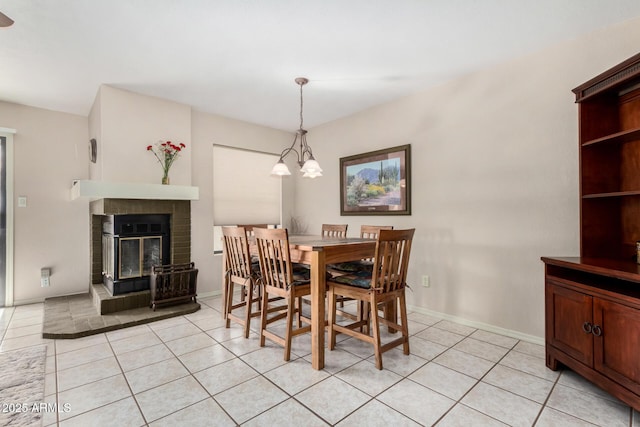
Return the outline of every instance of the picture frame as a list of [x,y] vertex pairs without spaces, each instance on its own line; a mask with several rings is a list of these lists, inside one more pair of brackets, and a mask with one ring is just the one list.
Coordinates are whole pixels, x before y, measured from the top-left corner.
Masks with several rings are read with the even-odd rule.
[[357,215],[411,215],[411,146],[409,144],[340,158],[340,208],[342,216]]

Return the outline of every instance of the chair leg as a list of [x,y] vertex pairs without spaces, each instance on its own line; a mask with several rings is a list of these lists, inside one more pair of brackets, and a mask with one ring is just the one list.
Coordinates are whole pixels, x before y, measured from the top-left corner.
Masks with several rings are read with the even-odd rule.
[[245,338],[249,338],[250,325],[252,309],[253,301],[253,283],[249,282],[246,287],[248,293],[246,301],[245,318],[245,322],[244,326],[245,328],[244,332]]
[[265,337],[264,332],[266,328],[267,323],[268,305],[268,292],[264,287],[262,290],[262,307],[261,316],[260,339],[260,347],[265,347]]
[[376,369],[382,370],[382,358],[380,336],[380,324],[378,319],[377,304],[376,298],[374,293],[372,291],[371,295],[371,299],[369,303],[369,308],[374,349]]
[[293,321],[293,317],[295,313],[295,300],[297,299],[290,295],[287,304],[288,306],[286,320],[285,345],[284,357],[284,361],[289,361],[291,352],[292,333]]
[[302,298],[301,296],[297,298],[298,305],[297,313],[297,326],[298,328],[302,327]]
[[358,304],[357,309],[357,321],[365,321],[367,322],[360,326],[360,332],[364,333],[368,335],[370,331],[369,310],[367,302],[358,300],[357,303]]
[[225,273],[223,280],[222,289],[222,316],[225,321],[227,317],[227,313],[228,291],[228,277]]
[[231,321],[228,315],[231,311],[231,308],[233,304],[233,299],[234,285],[233,281],[229,277],[226,287],[226,297],[225,312],[224,316],[226,320],[226,328],[230,328],[230,323]]
[[262,287],[260,283],[259,282],[254,285],[255,286],[254,295],[255,295],[257,291],[257,296],[254,298],[257,298],[256,305],[256,309],[259,310],[262,303]]
[[405,294],[404,292],[399,296],[400,316],[402,324],[402,334],[404,339],[403,348],[403,352],[406,356],[410,354],[409,344],[408,323],[406,304]]
[[336,343],[336,336],[334,326],[336,319],[336,298],[335,293],[333,287],[329,287],[329,289],[327,293],[327,297],[329,302],[328,313],[328,344],[329,350],[334,350]]

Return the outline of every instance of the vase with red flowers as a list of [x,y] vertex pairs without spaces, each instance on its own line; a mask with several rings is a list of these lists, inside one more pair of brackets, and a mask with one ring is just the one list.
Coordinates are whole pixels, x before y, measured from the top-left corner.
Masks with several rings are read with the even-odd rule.
[[162,167],[163,171],[162,184],[167,185],[169,184],[169,171],[174,161],[178,157],[182,150],[186,148],[184,143],[175,144],[170,141],[160,141],[154,145],[147,146],[147,150],[153,153]]

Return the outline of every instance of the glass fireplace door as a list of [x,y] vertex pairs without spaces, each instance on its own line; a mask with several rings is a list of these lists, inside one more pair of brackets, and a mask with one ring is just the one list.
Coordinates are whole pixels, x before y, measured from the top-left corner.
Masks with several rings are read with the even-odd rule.
[[162,236],[155,237],[128,237],[119,239],[119,258],[120,262],[119,269],[119,279],[124,279],[145,276],[151,274],[151,270],[154,265],[160,265],[162,262]]
[[120,262],[119,269],[119,278],[123,279],[141,276],[141,256],[140,258],[141,238],[119,238],[120,247],[119,245],[120,251],[119,258]]
[[162,237],[146,237],[142,239],[143,246],[142,244],[143,262],[142,266],[143,270],[143,275],[151,275],[152,267],[158,265],[162,265]]

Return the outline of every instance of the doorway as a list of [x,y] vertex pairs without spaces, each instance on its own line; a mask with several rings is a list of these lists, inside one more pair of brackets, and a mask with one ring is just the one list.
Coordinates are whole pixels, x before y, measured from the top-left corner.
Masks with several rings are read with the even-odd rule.
[[0,307],[6,306],[7,284],[6,276],[7,268],[7,199],[6,195],[7,183],[7,166],[6,157],[7,138],[4,136],[0,136]]
[[15,130],[7,128],[0,127],[0,307],[12,306],[14,302],[13,275],[13,220],[14,216],[13,211],[13,145]]

